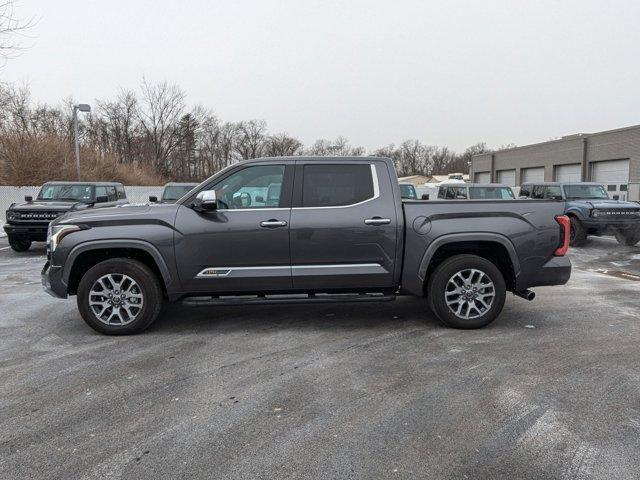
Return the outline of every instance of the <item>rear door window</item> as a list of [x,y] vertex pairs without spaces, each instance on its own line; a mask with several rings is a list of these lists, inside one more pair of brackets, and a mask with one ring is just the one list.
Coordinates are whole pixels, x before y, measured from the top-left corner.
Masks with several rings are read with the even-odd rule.
[[546,186],[540,185],[534,185],[532,189],[532,193],[531,197],[534,199],[544,199],[545,187]]
[[302,207],[328,207],[353,205],[374,198],[374,184],[371,164],[308,164],[303,166],[303,182]]

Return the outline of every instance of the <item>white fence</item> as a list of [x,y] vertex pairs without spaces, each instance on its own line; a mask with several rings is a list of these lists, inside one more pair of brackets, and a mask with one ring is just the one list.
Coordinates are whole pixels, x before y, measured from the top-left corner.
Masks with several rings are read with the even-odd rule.
[[[24,202],[24,197],[28,195],[36,198],[41,186],[28,186],[24,187],[4,186],[0,186],[0,223],[6,221],[5,217],[6,211],[10,204],[15,203],[20,203]],[[160,198],[162,192],[163,186],[124,186],[128,200],[132,203],[139,203],[148,202],[149,195],[154,195]]]

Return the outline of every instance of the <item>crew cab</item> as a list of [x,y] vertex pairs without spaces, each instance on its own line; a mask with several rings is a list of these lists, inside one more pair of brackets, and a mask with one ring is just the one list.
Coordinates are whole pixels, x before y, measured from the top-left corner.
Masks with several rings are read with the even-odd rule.
[[441,184],[438,189],[438,199],[459,200],[473,199],[478,200],[496,199],[514,200],[515,196],[512,189],[508,185],[498,184],[462,183],[451,183]]
[[533,300],[532,286],[566,284],[572,267],[567,256],[569,228],[562,201],[499,200],[403,201],[392,160],[378,157],[276,157],[239,162],[217,173],[174,204],[134,205],[91,212],[72,212],[51,223],[48,238],[48,260],[41,273],[44,290],[57,297],[77,296],[77,305],[84,320],[95,330],[108,334],[124,334],[142,331],[156,319],[165,298],[192,306],[241,305],[312,302],[366,302],[394,300],[400,294],[427,298],[421,313],[427,316],[430,309],[446,326],[475,329],[491,323],[502,310],[508,290],[526,299]]
[[570,219],[571,224],[570,237],[571,246],[580,246],[585,244],[588,235],[614,235],[618,242],[623,245],[632,246],[640,242],[640,207],[637,203],[610,199],[604,185],[591,182],[573,182],[569,183],[546,182],[542,183],[526,183],[521,186],[520,198],[551,200],[565,200],[565,213]]
[[[173,203],[175,202],[199,184],[197,183],[189,183],[169,182],[164,185],[160,200],[160,203]],[[149,201],[154,203],[158,202],[158,196],[149,196]]]
[[18,204],[12,203],[6,213],[6,222],[4,229],[8,236],[9,244],[14,251],[22,252],[29,249],[33,241],[45,241],[49,222],[70,211],[96,207],[110,207],[128,203],[123,185],[119,183],[109,182],[47,182],[41,188],[35,200],[30,196],[25,196],[25,203]]

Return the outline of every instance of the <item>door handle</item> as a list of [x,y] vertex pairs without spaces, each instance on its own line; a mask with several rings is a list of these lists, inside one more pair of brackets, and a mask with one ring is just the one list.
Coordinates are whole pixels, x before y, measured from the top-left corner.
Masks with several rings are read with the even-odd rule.
[[391,219],[378,217],[372,217],[374,218],[365,219],[364,222],[367,225],[375,225],[373,226],[390,224],[391,223]]
[[271,219],[269,220],[260,222],[260,226],[264,228],[272,228],[283,227],[287,225],[287,221],[280,221],[275,219]]

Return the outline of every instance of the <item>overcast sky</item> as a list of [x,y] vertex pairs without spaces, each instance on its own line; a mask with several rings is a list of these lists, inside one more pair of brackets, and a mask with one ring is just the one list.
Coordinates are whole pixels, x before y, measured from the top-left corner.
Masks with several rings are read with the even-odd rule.
[[190,105],[198,103],[211,108],[222,120],[265,119],[271,132],[288,132],[305,142],[342,135],[369,149],[411,138],[460,150],[474,142],[485,141],[492,147],[512,142],[521,145],[573,133],[611,129],[640,123],[640,1],[627,1],[409,0],[405,1],[209,0],[117,0],[19,0],[18,14],[37,17],[38,22],[23,42],[31,47],[0,69],[0,80],[30,83],[35,99],[55,104],[69,95],[83,103],[115,96],[120,88],[137,89],[143,76],[155,81],[168,80],[184,88]]

